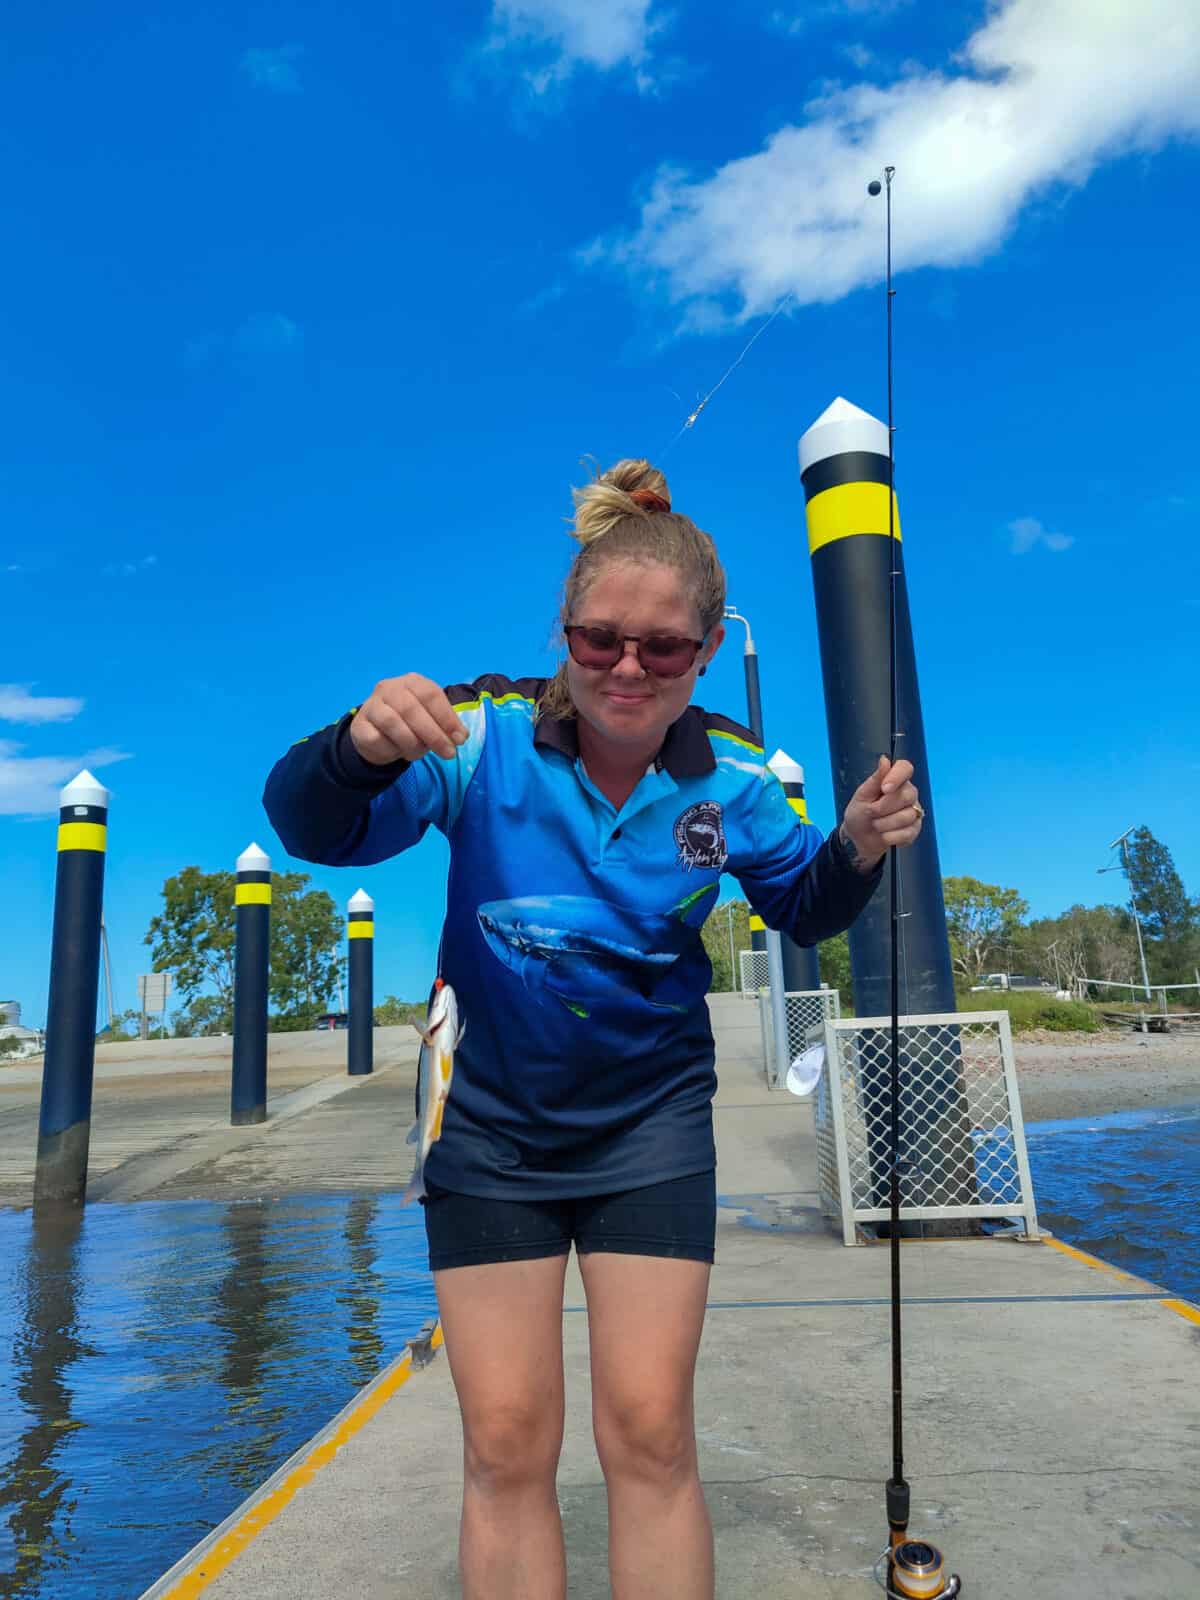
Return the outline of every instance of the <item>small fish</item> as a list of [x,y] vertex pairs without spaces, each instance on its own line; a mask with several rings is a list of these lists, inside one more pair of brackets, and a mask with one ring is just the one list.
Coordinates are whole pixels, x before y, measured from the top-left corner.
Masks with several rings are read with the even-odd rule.
[[424,1028],[414,1022],[422,1041],[418,1077],[418,1119],[408,1136],[408,1142],[419,1146],[416,1166],[402,1203],[408,1204],[425,1196],[424,1167],[430,1148],[440,1138],[445,1107],[452,1083],[455,1051],[465,1031],[465,1024],[460,1026],[454,989],[440,978],[435,982],[435,989]]

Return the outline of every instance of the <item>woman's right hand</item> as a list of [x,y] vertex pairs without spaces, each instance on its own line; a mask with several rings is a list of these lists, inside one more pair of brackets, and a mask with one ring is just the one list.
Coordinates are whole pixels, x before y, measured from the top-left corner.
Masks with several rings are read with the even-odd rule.
[[454,711],[440,685],[419,674],[409,673],[380,682],[352,719],[348,732],[358,754],[370,764],[386,765],[401,759],[414,762],[429,752],[450,760],[469,734]]

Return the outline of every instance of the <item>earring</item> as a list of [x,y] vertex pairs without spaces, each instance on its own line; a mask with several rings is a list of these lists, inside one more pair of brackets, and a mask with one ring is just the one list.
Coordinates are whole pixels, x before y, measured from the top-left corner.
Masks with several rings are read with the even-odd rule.
[[706,674],[707,667],[706,665],[702,665],[699,670],[698,676],[702,677]]

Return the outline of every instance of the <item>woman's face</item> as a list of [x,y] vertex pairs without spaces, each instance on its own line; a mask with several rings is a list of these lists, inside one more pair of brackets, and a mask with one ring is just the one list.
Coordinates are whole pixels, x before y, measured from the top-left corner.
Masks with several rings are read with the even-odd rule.
[[[713,629],[691,668],[682,677],[660,678],[642,668],[631,642],[614,667],[597,669],[581,666],[568,653],[567,670],[571,696],[580,718],[611,745],[627,748],[632,756],[652,753],[689,703],[700,667],[711,659],[724,636],[723,625]],[[611,628],[621,636],[674,635],[699,640],[703,633],[695,603],[687,594],[675,569],[656,563],[621,562],[603,567],[584,595],[570,623]]]

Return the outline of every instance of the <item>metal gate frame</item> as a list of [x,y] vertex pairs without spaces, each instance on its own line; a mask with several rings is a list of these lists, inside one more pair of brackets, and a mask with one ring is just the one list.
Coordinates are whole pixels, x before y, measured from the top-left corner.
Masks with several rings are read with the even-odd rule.
[[[929,1136],[937,1116],[946,1117],[946,1065],[957,1073],[960,1125],[970,1138],[969,1153],[976,1185],[981,1182],[980,1165],[988,1181],[999,1182],[1003,1192],[981,1195],[972,1203],[904,1203],[899,1210],[902,1220],[1007,1218],[1023,1221],[1027,1238],[1039,1237],[1008,1012],[979,1012],[910,1015],[900,1019],[901,1050],[918,1063],[936,1047],[941,1060],[939,1078],[921,1067],[902,1078],[902,1094],[909,1098],[905,1125],[919,1160],[907,1162],[904,1177],[911,1196],[915,1186],[950,1189],[962,1186],[962,1160]],[[881,1178],[881,1109],[871,1126],[871,1086],[863,1087],[862,1058],[873,1054],[877,1071],[883,1047],[875,1040],[864,1050],[866,1036],[884,1034],[890,1054],[890,1017],[829,1019],[809,1031],[808,1043],[824,1042],[825,1058],[815,1098],[814,1118],[818,1149],[818,1182],[823,1213],[839,1224],[845,1245],[860,1243],[856,1224],[888,1219],[889,1206],[878,1203]],[[973,1051],[965,1066],[964,1041],[980,1043],[987,1032],[993,1032],[998,1051]],[[939,1040],[938,1032],[951,1029],[955,1032]],[[938,1111],[929,1109],[937,1096]]]

